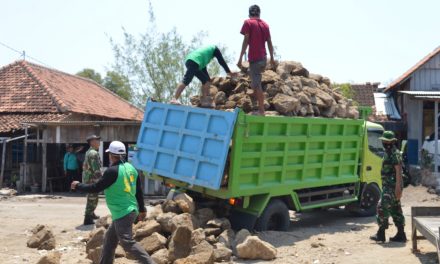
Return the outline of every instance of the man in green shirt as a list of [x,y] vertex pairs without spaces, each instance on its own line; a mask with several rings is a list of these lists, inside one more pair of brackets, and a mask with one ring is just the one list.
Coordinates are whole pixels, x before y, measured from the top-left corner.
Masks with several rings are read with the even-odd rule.
[[191,52],[187,56],[185,60],[185,65],[187,69],[182,82],[177,88],[174,98],[169,102],[175,104],[180,104],[178,101],[179,98],[184,89],[189,85],[194,77],[195,75],[202,83],[202,90],[201,107],[212,108],[215,106],[212,97],[209,96],[210,81],[210,77],[206,67],[214,57],[216,58],[219,63],[223,68],[226,72],[228,76],[236,76],[236,73],[231,72],[220,51],[216,45],[207,45],[209,46],[202,47]]
[[126,151],[125,145],[121,142],[117,141],[113,141],[105,152],[109,152],[110,167],[105,171],[103,176],[96,183],[88,184],[82,184],[76,181],[71,183],[71,188],[90,193],[98,193],[104,190],[107,205],[112,215],[112,223],[105,234],[103,248],[100,259],[100,264],[106,264],[113,263],[115,255],[115,251],[118,243],[122,246],[125,252],[129,253],[141,263],[146,264],[155,263],[142,246],[133,239],[132,226],[136,219],[141,220],[145,218],[146,212],[140,178],[135,168],[129,163],[125,161]]
[[[100,136],[92,135],[87,138],[87,142],[89,143],[90,147],[86,153],[85,158],[83,165],[83,183],[90,184],[98,181],[101,177],[101,162],[98,151],[100,144]],[[89,225],[94,224],[94,219],[100,218],[94,212],[98,204],[99,196],[98,198],[98,193],[89,193],[87,196],[87,202],[85,212],[84,225]]]
[[[71,144],[66,145],[66,151],[67,151],[64,156],[63,164],[64,169],[64,173],[67,178],[67,181],[69,185],[73,181],[78,180],[78,163],[76,155]],[[68,190],[70,189],[69,187]]]

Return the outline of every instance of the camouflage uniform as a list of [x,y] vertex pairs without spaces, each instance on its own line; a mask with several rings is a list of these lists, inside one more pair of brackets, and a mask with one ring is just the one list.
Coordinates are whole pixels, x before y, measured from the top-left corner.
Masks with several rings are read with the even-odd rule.
[[405,220],[402,211],[400,200],[396,199],[395,191],[396,183],[396,176],[395,165],[401,164],[401,159],[400,152],[393,146],[392,150],[389,152],[386,151],[384,155],[381,173],[382,177],[382,190],[381,199],[378,205],[377,212],[377,221],[380,228],[387,229],[389,225],[388,219],[391,215],[394,223],[397,227],[404,226]]
[[[97,182],[101,176],[101,163],[100,159],[99,154],[96,150],[91,147],[86,153],[85,158],[83,165],[83,183],[89,184]],[[87,202],[85,212],[85,217],[93,215],[98,203],[98,193],[89,193],[87,196]]]

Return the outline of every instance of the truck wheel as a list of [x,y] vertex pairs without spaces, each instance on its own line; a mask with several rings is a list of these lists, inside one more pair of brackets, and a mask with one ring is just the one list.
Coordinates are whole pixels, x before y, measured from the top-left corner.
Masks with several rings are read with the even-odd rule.
[[360,201],[355,204],[350,205],[346,208],[350,211],[349,212],[356,216],[365,217],[372,216],[376,215],[377,205],[380,199],[380,190],[378,186],[374,184],[369,184],[364,187],[364,189],[360,198]]
[[279,231],[287,231],[290,225],[289,211],[285,203],[279,199],[271,200],[264,210],[261,216],[257,220],[255,226],[255,230],[260,231],[272,230]]

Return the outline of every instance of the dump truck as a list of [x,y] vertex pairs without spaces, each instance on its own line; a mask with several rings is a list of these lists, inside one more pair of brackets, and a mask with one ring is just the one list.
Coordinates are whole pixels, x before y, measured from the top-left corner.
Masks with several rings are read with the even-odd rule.
[[312,117],[258,116],[246,114],[239,109],[231,112],[178,105],[173,105],[149,101],[146,106],[144,117],[137,140],[137,152],[133,159],[134,166],[151,178],[162,182],[180,192],[187,192],[199,202],[214,202],[216,206],[222,206],[223,210],[217,210],[228,216],[234,229],[246,228],[253,230],[286,230],[290,223],[289,210],[300,212],[320,208],[344,207],[351,213],[361,216],[370,216],[375,214],[377,204],[380,198],[381,180],[380,173],[383,148],[379,138],[383,132],[383,126],[360,119],[336,119]]

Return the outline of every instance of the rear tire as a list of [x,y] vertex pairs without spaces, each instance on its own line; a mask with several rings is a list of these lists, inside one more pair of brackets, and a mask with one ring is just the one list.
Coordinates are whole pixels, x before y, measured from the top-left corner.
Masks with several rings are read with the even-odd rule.
[[257,220],[255,226],[255,230],[260,231],[272,230],[279,231],[287,231],[290,225],[290,219],[289,212],[288,208],[284,202],[278,199],[272,199],[268,204],[261,215]]
[[347,210],[352,214],[356,216],[363,217],[367,217],[376,215],[377,205],[380,199],[381,192],[379,188],[376,184],[369,184],[365,186],[360,198],[360,201],[346,206]]

